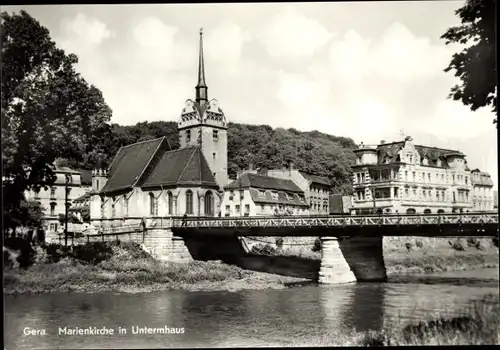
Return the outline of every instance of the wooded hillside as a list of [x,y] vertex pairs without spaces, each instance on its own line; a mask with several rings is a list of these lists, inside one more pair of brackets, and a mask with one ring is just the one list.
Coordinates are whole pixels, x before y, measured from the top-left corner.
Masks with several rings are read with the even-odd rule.
[[[266,125],[253,125],[234,123],[228,123],[228,171],[230,177],[234,177],[239,169],[247,169],[250,161],[255,168],[280,168],[286,165],[289,160],[293,160],[295,168],[308,172],[329,177],[336,192],[349,193],[351,180],[350,176],[351,170],[350,166],[355,162],[353,150],[356,146],[352,139],[325,134],[317,131],[303,132],[294,129],[272,128]],[[112,136],[105,144],[105,152],[103,161],[106,165],[110,164],[114,156],[121,146],[140,141],[166,136],[172,148],[175,149],[179,147],[177,126],[175,122],[142,122],[132,126],[122,126],[118,124],[112,124]]]

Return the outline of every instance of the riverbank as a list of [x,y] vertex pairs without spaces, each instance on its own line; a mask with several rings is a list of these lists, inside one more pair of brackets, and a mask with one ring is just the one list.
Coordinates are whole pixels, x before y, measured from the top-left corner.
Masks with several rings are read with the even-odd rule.
[[500,308],[498,294],[488,294],[481,300],[472,300],[469,307],[462,310],[458,315],[450,316],[444,316],[438,319],[433,319],[415,324],[395,325],[381,331],[361,332],[353,332],[349,335],[340,338],[336,335],[326,334],[305,343],[296,340],[292,340],[284,346],[300,346],[304,347],[329,346],[399,346],[412,345],[416,346],[437,345],[495,345],[499,343],[500,331],[500,320],[499,316]]
[[[137,243],[96,243],[76,247],[74,253],[54,244],[44,249],[37,247],[35,252],[27,260],[32,261],[30,266],[26,268],[15,267],[15,263],[9,264],[14,267],[4,268],[4,294],[44,293],[65,291],[72,292],[103,292],[138,293],[177,289],[193,291],[203,291],[255,289],[281,289],[293,284],[300,284],[309,280],[246,270],[218,262],[208,262],[194,261],[187,263],[160,262],[155,260],[140,248]],[[491,246],[480,249],[473,247],[463,250],[450,249],[451,245],[447,243],[441,247],[437,243],[433,249],[427,249],[425,245],[413,250],[403,249],[396,245],[384,246],[384,258],[388,275],[416,274],[438,272],[459,271],[498,267],[499,256],[497,247]],[[321,259],[321,253],[308,250],[299,251],[288,249],[270,250],[266,248],[268,255],[296,256],[316,260]],[[7,260],[15,260],[15,252]],[[7,266],[5,255],[4,251],[4,266]]]
[[[138,293],[177,289],[193,291],[224,290],[234,291],[244,289],[283,289],[289,284],[307,280],[245,270],[238,267],[217,262],[208,262],[194,261],[187,263],[162,262],[155,260],[134,243],[114,243],[112,244],[93,244],[91,255],[88,248],[84,253],[76,254],[80,259],[59,249],[45,250],[38,248],[33,265],[25,269],[17,267],[4,269],[4,294],[44,293],[65,291],[70,292],[103,292]],[[92,261],[88,256],[95,256]]]

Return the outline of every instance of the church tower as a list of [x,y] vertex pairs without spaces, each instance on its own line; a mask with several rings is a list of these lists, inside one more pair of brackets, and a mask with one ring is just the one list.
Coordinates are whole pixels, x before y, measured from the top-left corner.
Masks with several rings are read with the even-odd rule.
[[205,75],[203,49],[203,33],[200,29],[199,55],[198,76],[198,82],[195,88],[195,100],[188,99],[182,112],[178,127],[180,148],[195,146],[200,146],[202,151],[219,186],[224,186],[228,183],[227,168],[227,125],[225,116],[216,99],[208,100],[207,87],[205,79]]

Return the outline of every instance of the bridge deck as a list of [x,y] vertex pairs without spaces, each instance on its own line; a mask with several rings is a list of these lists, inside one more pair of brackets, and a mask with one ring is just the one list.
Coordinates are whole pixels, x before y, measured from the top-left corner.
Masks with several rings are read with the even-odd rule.
[[288,236],[292,235],[303,236],[370,236],[374,235],[395,236],[410,236],[414,235],[423,236],[494,236],[498,234],[498,213],[467,213],[466,214],[414,215],[351,216],[319,216],[315,217],[305,216],[273,217],[238,217],[216,218],[203,217],[191,218],[174,218],[171,223],[172,229],[178,234],[196,234],[254,236]]

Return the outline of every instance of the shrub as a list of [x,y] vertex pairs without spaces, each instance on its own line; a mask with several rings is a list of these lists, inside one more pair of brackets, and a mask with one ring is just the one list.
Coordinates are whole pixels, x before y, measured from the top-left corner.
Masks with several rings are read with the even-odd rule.
[[467,237],[467,245],[470,247],[475,247],[477,246],[479,241],[478,239],[473,237],[469,237],[468,239]]
[[411,251],[412,249],[412,244],[410,242],[406,242],[408,243],[405,243],[405,248],[406,246],[407,251]]
[[97,264],[105,260],[110,259],[113,254],[112,247],[104,242],[94,242],[74,247],[73,254],[74,258],[89,263],[93,264]]
[[35,252],[31,245],[30,241],[21,237],[12,237],[4,239],[4,246],[9,248],[14,251],[20,252],[16,259],[20,267],[26,268],[33,264]]
[[493,237],[492,241],[495,246],[498,247],[498,237]]
[[454,241],[450,241],[450,242],[452,249],[459,251],[465,251],[466,247],[464,243],[461,239],[458,239]]
[[321,251],[322,247],[321,243],[321,239],[318,237],[317,237],[314,242],[313,247],[310,249],[314,252],[318,252]]
[[423,244],[422,240],[418,239],[417,239],[415,243],[415,244],[418,248],[422,248],[423,246]]
[[278,248],[282,248],[283,247],[284,239],[282,237],[278,237],[278,239],[277,237],[275,243]]
[[276,255],[276,249],[269,244],[257,244],[252,247],[251,252],[255,254],[264,255]]

